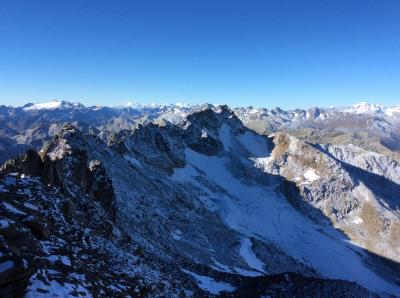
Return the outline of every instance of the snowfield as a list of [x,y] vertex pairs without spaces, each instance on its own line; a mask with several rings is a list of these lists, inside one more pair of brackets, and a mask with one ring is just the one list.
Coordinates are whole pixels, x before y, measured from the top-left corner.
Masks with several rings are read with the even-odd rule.
[[54,101],[42,103],[37,103],[23,109],[26,111],[36,110],[49,109],[54,109],[59,108],[62,104],[62,102],[60,101],[54,100]]
[[[172,178],[177,181],[186,182],[196,186],[207,196],[202,198],[212,210],[217,210],[224,222],[247,238],[253,237],[268,242],[277,243],[288,255],[305,264],[310,265],[324,277],[335,279],[342,279],[354,281],[373,291],[384,293],[398,293],[398,287],[384,280],[363,264],[361,257],[362,251],[356,246],[348,242],[342,234],[329,226],[323,227],[315,224],[303,216],[289,204],[285,197],[278,195],[272,187],[244,184],[228,171],[229,160],[223,157],[212,157],[200,154],[190,149],[186,149],[185,153],[187,164],[185,168],[176,169]],[[242,255],[252,268],[263,271],[261,264],[249,250],[247,245],[246,254]],[[215,192],[208,188],[196,178],[201,176],[206,179],[212,184],[216,184],[225,192]],[[232,141],[228,136],[227,129],[223,128],[224,147],[229,149],[232,145]],[[310,172],[308,176],[310,180],[317,179],[315,172]],[[258,149],[258,152],[267,152],[267,148]]]

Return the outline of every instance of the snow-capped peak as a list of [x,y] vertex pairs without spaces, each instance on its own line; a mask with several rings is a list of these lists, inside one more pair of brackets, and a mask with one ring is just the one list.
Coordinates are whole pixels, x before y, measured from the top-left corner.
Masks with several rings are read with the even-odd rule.
[[41,103],[36,103],[28,106],[23,109],[26,111],[33,110],[50,109],[54,109],[59,108],[62,104],[62,102],[57,100],[53,100],[53,101]]
[[355,104],[345,109],[344,108],[344,112],[359,114],[368,113],[372,113],[381,112],[384,110],[384,106],[380,104],[370,104],[366,102],[362,102]]
[[181,102],[177,102],[175,105],[176,107],[181,108],[189,108],[190,106],[191,105]]
[[71,108],[78,109],[84,107],[82,104],[78,103],[74,103],[63,101],[55,100],[51,100],[53,101],[37,103],[32,104],[32,103],[25,105],[23,108],[24,111],[45,110],[51,110],[63,108]]
[[145,109],[166,109],[170,108],[171,109],[190,108],[192,106],[186,103],[178,102],[175,104],[166,104],[148,103],[145,104],[133,102],[125,102],[121,104],[123,108]]
[[[395,115],[396,114],[400,114],[400,106],[394,106],[388,107],[381,104],[372,104],[365,102],[360,102],[349,107],[345,107],[341,109],[340,108],[338,109],[346,113],[357,114],[369,114],[380,113],[385,114],[385,115],[390,117]],[[336,109],[338,108],[334,108],[332,109]]]
[[122,107],[127,107],[125,108],[133,107],[136,105],[132,102],[123,102],[122,105]]
[[400,106],[391,106],[393,107],[389,107],[385,109],[385,114],[388,116],[393,116],[395,114],[400,114]]

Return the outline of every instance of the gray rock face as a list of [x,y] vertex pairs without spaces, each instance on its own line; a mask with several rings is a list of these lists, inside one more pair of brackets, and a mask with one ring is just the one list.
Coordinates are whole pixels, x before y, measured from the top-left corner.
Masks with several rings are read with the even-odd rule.
[[[4,164],[0,173],[1,222],[0,263],[15,257],[23,267],[17,279],[5,270],[10,279],[6,293],[14,293],[20,286],[31,295],[41,293],[52,294],[63,283],[66,296],[79,291],[83,296],[209,296],[216,295],[241,297],[254,295],[286,296],[310,294],[317,296],[367,296],[374,292],[381,294],[398,294],[399,234],[399,215],[395,195],[399,186],[396,161],[385,155],[370,154],[364,149],[339,144],[331,145],[305,142],[287,133],[277,133],[270,136],[260,135],[245,127],[234,112],[224,107],[202,107],[172,124],[168,121],[159,125],[151,122],[114,135],[112,143],[72,125],[62,126],[54,138],[37,153],[32,151]],[[384,190],[367,181],[370,175],[380,176]],[[272,114],[276,117],[290,113],[277,109]],[[307,118],[306,112],[297,111],[301,117]]]
[[182,125],[185,129],[186,142],[189,148],[190,148],[197,152],[211,156],[216,155],[224,148],[222,142],[221,143],[220,129],[223,123],[228,123],[232,127],[234,131],[233,133],[237,133],[243,131],[244,127],[231,110],[226,106],[222,106],[218,114],[211,109],[208,109],[200,112],[196,112],[188,116],[184,123]]
[[103,207],[107,210],[113,220],[115,217],[115,197],[111,181],[108,177],[105,170],[100,161],[96,160],[88,161],[87,153],[76,146],[75,142],[83,142],[83,137],[80,132],[72,126],[66,125],[54,139],[50,146],[45,147],[40,152],[41,156],[36,152],[31,150],[17,158],[9,161],[4,164],[0,170],[4,173],[22,173],[28,176],[39,176],[45,185],[60,187],[62,192],[74,198],[78,198],[82,193],[87,195],[101,203]]
[[344,145],[340,146],[334,145],[330,145],[326,144],[326,145],[321,146],[326,152],[330,154],[335,158],[349,165],[386,178],[391,181],[397,184],[400,184],[400,165],[399,161],[388,156],[381,154],[373,152],[368,151],[362,148],[352,145]]
[[[367,152],[363,149],[353,146],[310,145],[286,134],[275,134],[274,139],[275,147],[268,162],[260,165],[264,171],[278,174],[295,183],[299,191],[295,196],[289,196],[295,191],[291,190],[287,194],[293,204],[305,214],[313,219],[322,223],[328,218],[334,226],[343,231],[352,241],[374,253],[392,260],[396,263],[400,262],[400,253],[396,239],[399,239],[398,231],[399,219],[399,206],[395,194],[400,190],[398,183],[391,181],[399,178],[398,163],[388,157],[375,153]],[[390,273],[385,273],[392,276],[397,281],[396,273],[391,272],[390,268],[386,268]]]
[[0,169],[1,171],[9,173],[16,172],[26,173],[28,175],[39,176],[43,168],[43,164],[41,160],[40,156],[36,151],[32,150],[28,150],[27,152],[23,154],[19,157],[15,159],[9,160],[2,165]]

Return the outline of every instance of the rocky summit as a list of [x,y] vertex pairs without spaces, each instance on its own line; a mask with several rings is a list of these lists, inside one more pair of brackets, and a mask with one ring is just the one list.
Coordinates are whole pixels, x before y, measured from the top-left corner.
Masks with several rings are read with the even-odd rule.
[[350,107],[315,108],[307,110],[291,110],[200,105],[196,106],[179,105],[110,107],[86,107],[80,104],[55,101],[45,104],[28,104],[22,107],[0,106],[0,205],[0,297],[351,297],[400,297],[400,108],[361,104]]

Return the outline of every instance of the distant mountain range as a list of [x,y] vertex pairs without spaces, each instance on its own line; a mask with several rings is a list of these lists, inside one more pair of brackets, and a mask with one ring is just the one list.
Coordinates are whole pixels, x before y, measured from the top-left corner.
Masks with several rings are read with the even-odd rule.
[[[120,107],[104,107],[94,106],[86,107],[81,104],[55,100],[47,103],[27,104],[21,107],[0,106],[0,163],[16,154],[24,152],[28,148],[39,149],[45,141],[49,141],[64,123],[74,123],[85,131],[98,136],[109,143],[120,133],[125,130],[133,130],[140,124],[152,122],[163,125],[167,123],[177,124],[183,121],[188,114],[206,109],[218,107],[208,104],[191,106],[183,104],[157,105],[158,104],[140,105],[126,104]],[[279,108],[271,109],[249,107],[245,108],[232,108],[234,112],[245,125],[261,134],[267,134],[282,130],[287,131],[303,139],[317,142],[354,143],[369,150],[387,154],[398,153],[400,149],[400,106],[386,107],[382,105],[362,103],[348,107],[312,108],[306,110],[298,109],[286,111]]]
[[69,296],[88,297],[294,297],[359,297],[400,295],[400,282],[400,107],[387,107],[363,103],[348,107],[317,108],[291,110],[201,105],[161,105],[109,107],[86,107],[82,104],[54,101],[20,107],[0,106],[0,230],[0,296],[35,297]]

